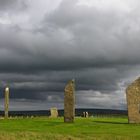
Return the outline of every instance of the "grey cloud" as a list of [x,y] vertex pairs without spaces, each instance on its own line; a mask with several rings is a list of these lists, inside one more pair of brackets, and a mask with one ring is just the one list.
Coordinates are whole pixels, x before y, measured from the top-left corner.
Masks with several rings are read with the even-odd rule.
[[[116,65],[139,64],[139,36],[138,28],[136,31],[134,24],[138,25],[137,17],[130,17],[128,13],[120,13],[120,11],[112,11],[112,9],[107,11],[103,11],[95,8],[97,7],[76,6],[76,1],[70,4],[69,5],[70,1],[64,1],[57,10],[48,17],[48,15],[44,22],[45,24],[44,29],[47,24],[54,28],[54,33],[58,32],[61,30],[67,31],[72,36],[71,40],[71,44],[68,43],[64,48],[66,54],[69,56],[69,54],[73,56],[73,58],[80,60],[84,63],[95,66],[103,66]],[[59,34],[64,42],[65,36],[61,36],[61,34]],[[46,28],[46,34],[49,32]],[[63,48],[58,46],[59,50]],[[132,38],[131,34],[135,35]],[[74,52],[70,51],[74,50]]]
[[[77,107],[89,107],[124,108],[125,106],[124,90],[130,81],[139,75],[139,71],[135,70],[140,68],[140,63],[139,61],[140,57],[139,53],[140,49],[139,44],[139,20],[136,19],[140,14],[134,15],[138,9],[134,9],[129,13],[115,9],[102,10],[97,7],[89,7],[85,5],[77,5],[78,1],[72,0],[63,0],[57,9],[48,14],[47,13],[38,26],[34,26],[32,22],[33,27],[30,29],[25,29],[20,25],[4,25],[0,24],[0,80],[1,78],[0,90],[2,94],[5,86],[9,83],[12,101],[16,99],[15,101],[24,99],[26,101],[31,100],[31,102],[40,101],[46,102],[52,105],[56,105],[63,106],[63,94],[65,85],[68,80],[75,78],[76,80],[76,93]],[[5,0],[4,7],[6,12],[6,7],[12,8]],[[21,3],[21,1],[15,1],[15,3]],[[93,100],[89,100],[91,96]],[[1,93],[1,99],[3,96]]]
[[87,91],[78,91],[77,93],[76,100],[77,98],[76,103],[77,107],[87,107],[92,105],[93,108],[101,108],[118,109],[126,109],[126,102],[124,102],[125,96],[125,94],[120,91],[119,90],[114,92],[114,94],[103,93],[99,91],[89,90]]
[[1,12],[5,12],[18,11],[16,10],[21,11],[27,8],[27,5],[25,1],[23,0],[0,0],[0,10]]

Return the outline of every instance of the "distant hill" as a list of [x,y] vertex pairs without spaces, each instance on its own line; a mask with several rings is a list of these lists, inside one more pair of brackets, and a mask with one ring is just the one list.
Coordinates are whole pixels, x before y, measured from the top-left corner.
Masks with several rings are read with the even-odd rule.
[[[107,115],[115,115],[115,116],[119,115],[117,116],[122,115],[127,115],[127,110],[120,110],[104,109],[87,109],[89,108],[85,109],[85,108],[83,109],[76,109],[76,116],[82,116],[83,114],[83,112],[88,112],[89,114],[89,116],[94,116],[94,115],[98,116],[98,115],[100,116],[105,115],[109,116]],[[48,110],[37,110],[35,111],[9,111],[9,115],[12,116],[50,116],[50,111]],[[64,112],[64,110],[58,110],[59,114],[59,116],[63,116]],[[0,115],[2,116],[4,115],[4,111],[0,111]]]

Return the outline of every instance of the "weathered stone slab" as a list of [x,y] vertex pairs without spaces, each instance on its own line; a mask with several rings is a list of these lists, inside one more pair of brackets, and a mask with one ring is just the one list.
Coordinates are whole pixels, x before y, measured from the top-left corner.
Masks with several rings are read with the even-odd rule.
[[50,111],[51,116],[49,117],[53,118],[57,118],[58,116],[58,112],[57,108],[51,108]]
[[87,111],[85,114],[86,119],[87,118],[89,117],[89,113]]
[[87,116],[86,115],[84,111],[83,113],[83,117]]
[[83,117],[88,118],[89,116],[88,112],[83,112]]
[[128,119],[129,123],[140,123],[140,78],[139,78],[136,80],[130,85],[128,87],[126,90],[127,103],[128,111]]
[[65,88],[64,99],[64,122],[74,122],[75,110],[75,94],[74,96],[75,92],[75,80],[70,80],[72,81],[69,81]]
[[5,90],[5,118],[8,118],[9,104],[9,87],[6,87]]

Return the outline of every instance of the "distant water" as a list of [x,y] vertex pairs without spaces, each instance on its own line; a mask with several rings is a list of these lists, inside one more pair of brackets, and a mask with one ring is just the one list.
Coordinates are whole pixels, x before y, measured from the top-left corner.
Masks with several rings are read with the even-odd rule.
[[[120,110],[104,109],[87,109],[89,108],[85,109],[86,108],[82,109],[76,109],[75,113],[77,117],[78,116],[82,116],[83,114],[83,112],[88,112],[89,114],[89,116],[105,115],[110,116],[108,115],[113,115],[117,116],[118,114],[118,116],[123,115],[127,115],[127,110]],[[50,111],[48,110],[37,110],[35,111],[9,111],[9,115],[12,116],[50,116]],[[59,116],[63,116],[64,112],[64,110],[58,110]],[[0,111],[0,115],[2,116],[4,115],[4,111]]]

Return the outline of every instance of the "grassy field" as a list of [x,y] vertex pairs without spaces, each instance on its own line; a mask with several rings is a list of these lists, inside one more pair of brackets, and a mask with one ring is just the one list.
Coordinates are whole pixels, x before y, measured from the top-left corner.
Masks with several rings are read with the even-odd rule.
[[127,118],[112,117],[108,118],[103,117],[81,118],[77,118],[75,119],[75,123],[71,124],[69,124],[63,123],[63,118],[54,119],[45,117],[39,117],[37,118],[27,118],[21,119],[23,118],[5,120],[3,119],[0,120],[0,140],[140,140],[140,125],[132,124],[128,124],[127,122]]

